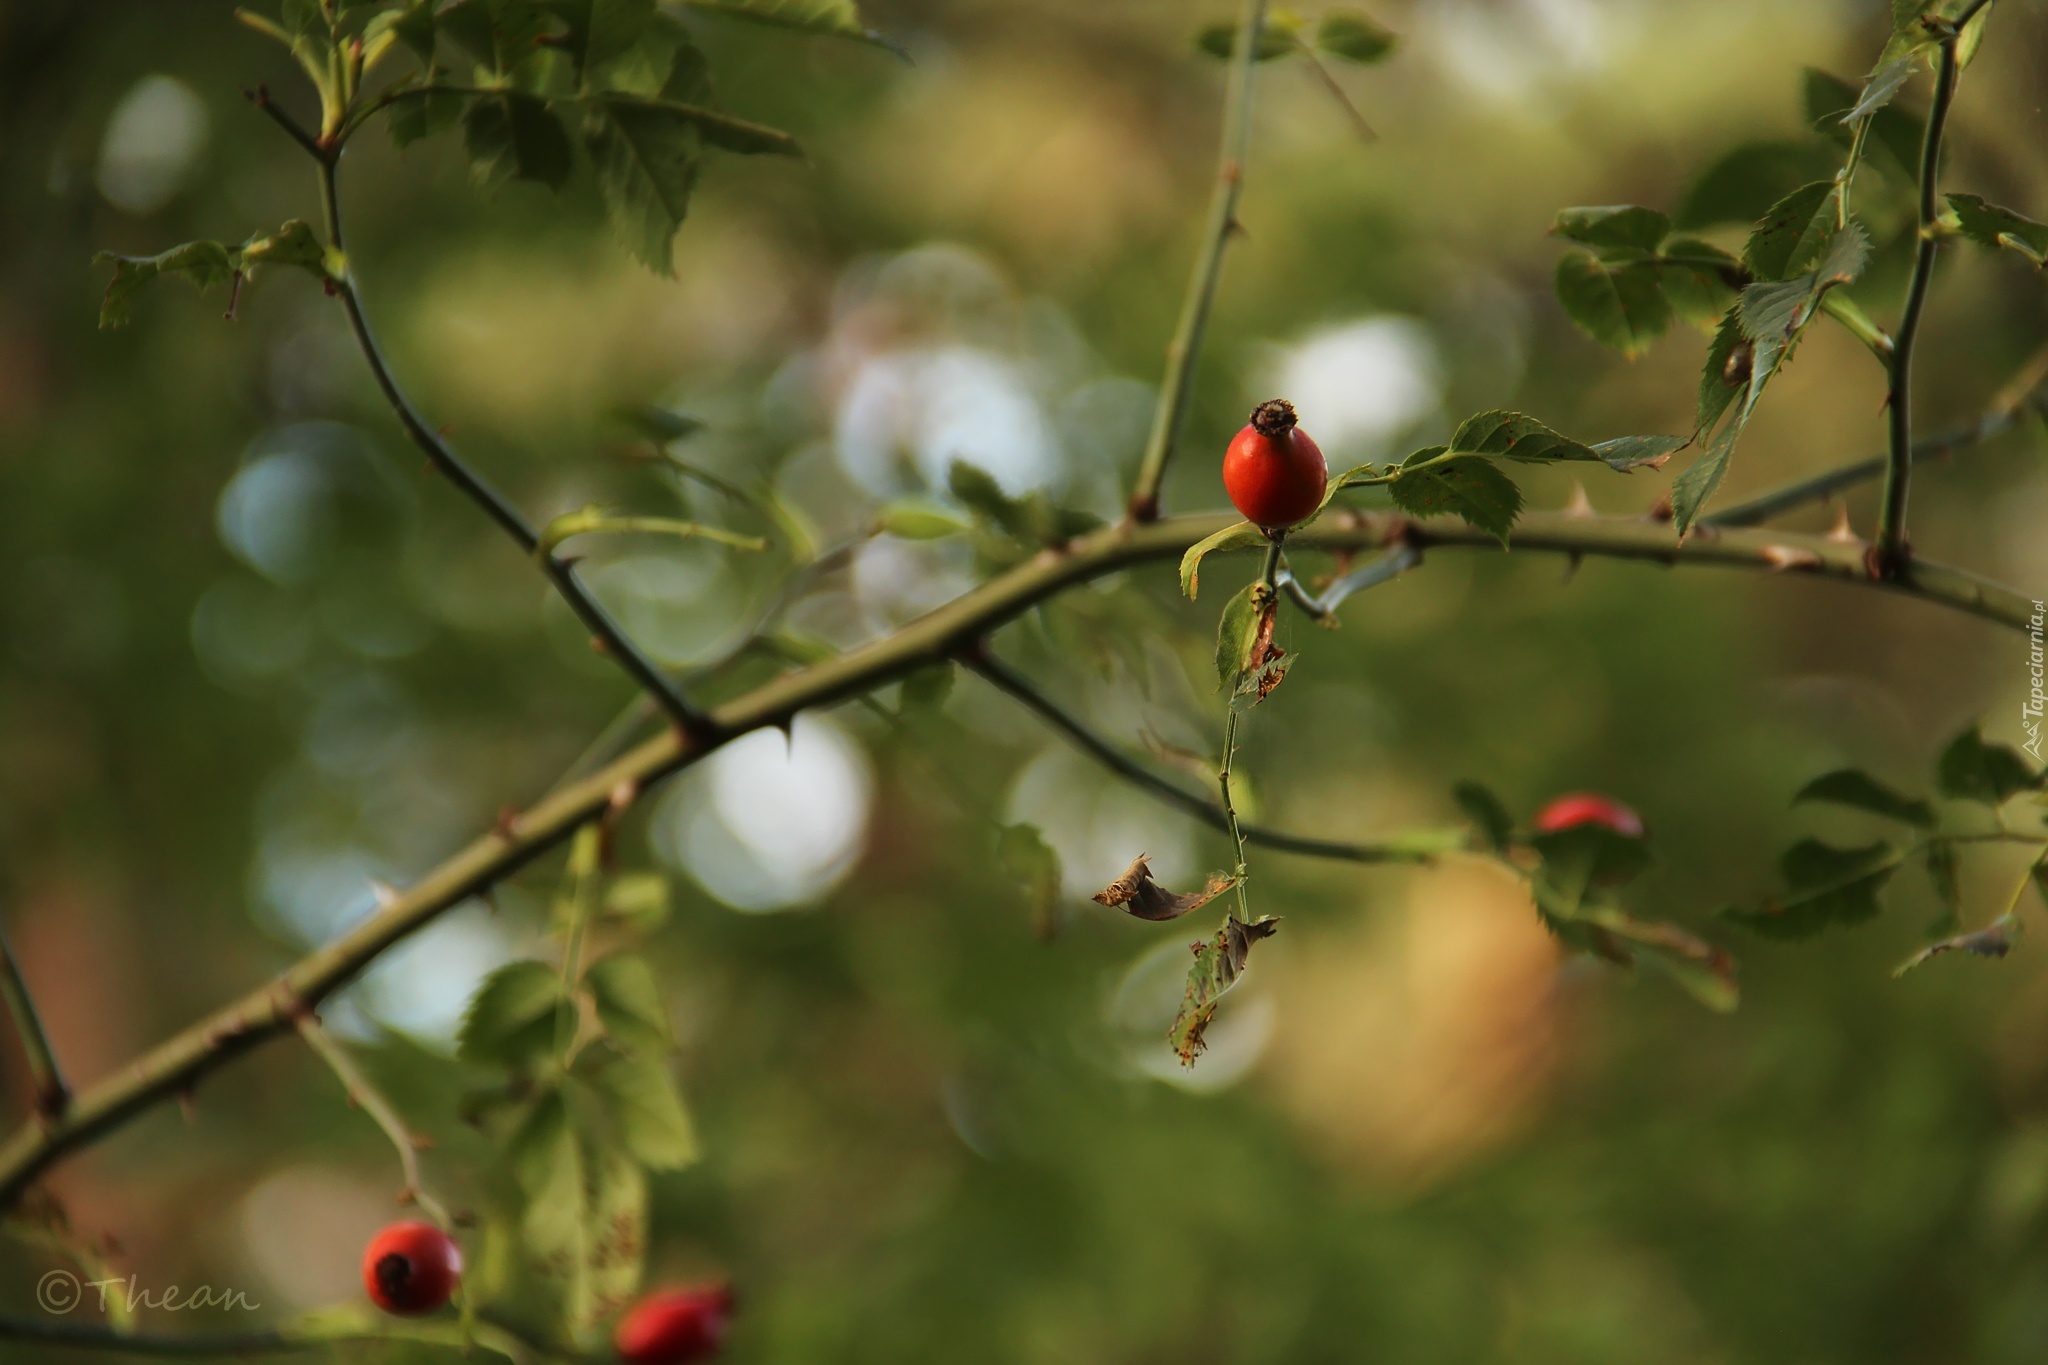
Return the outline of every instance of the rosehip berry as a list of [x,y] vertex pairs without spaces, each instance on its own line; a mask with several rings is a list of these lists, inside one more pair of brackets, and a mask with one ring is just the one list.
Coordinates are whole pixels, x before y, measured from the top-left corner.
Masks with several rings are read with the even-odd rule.
[[435,1312],[448,1302],[462,1272],[462,1256],[458,1244],[442,1230],[428,1223],[414,1221],[392,1224],[381,1231],[368,1243],[363,1260],[363,1279],[369,1295],[379,1308],[394,1315],[413,1316]]
[[614,1349],[624,1365],[687,1365],[716,1356],[722,1344],[734,1303],[729,1285],[719,1285],[659,1290],[642,1297],[622,1318],[614,1333]]
[[1607,797],[1589,793],[1575,793],[1558,797],[1542,808],[1533,821],[1537,833],[1550,834],[1583,824],[1597,824],[1627,838],[1641,838],[1646,830],[1641,817],[1631,808]]
[[1232,439],[1223,459],[1223,480],[1231,501],[1248,521],[1269,529],[1288,528],[1313,514],[1321,505],[1328,480],[1327,462],[1315,441],[1298,428],[1295,409],[1285,400],[1271,400],[1254,409],[1250,423]]

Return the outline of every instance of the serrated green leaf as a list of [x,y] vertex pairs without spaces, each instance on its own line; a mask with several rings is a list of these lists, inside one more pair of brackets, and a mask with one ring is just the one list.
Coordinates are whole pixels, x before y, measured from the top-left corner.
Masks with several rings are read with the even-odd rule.
[[[678,1170],[698,1160],[698,1149],[693,1127],[665,1058],[658,1053],[646,1051],[604,1054],[591,1066],[579,1059],[578,1074],[602,1105],[625,1150],[640,1163],[654,1170]],[[584,1053],[587,1059],[597,1050]]]
[[[1876,163],[1909,184],[1917,183],[1922,119],[1895,102],[1887,104],[1872,115],[1865,148],[1865,160]],[[1846,149],[1854,142],[1854,130],[1843,118],[1861,97],[1861,86],[1815,68],[1804,69],[1803,102],[1808,125],[1837,146]],[[1818,179],[1824,171],[1818,169],[1804,179]]]
[[1709,243],[1694,238],[1680,238],[1667,242],[1656,263],[1657,279],[1674,313],[1682,320],[1702,327],[1714,327],[1738,292],[1727,280],[1740,266],[1736,258]]
[[1732,385],[1728,381],[1730,358],[1737,348],[1751,346],[1743,334],[1738,313],[1732,307],[1724,316],[1712,340],[1700,381],[1696,421],[1698,432],[1710,432],[1728,407],[1747,388],[1748,374]]
[[508,78],[528,68],[549,51],[540,41],[550,30],[549,18],[533,0],[459,0],[438,13],[436,28],[495,78]]
[[436,87],[424,87],[405,92],[386,108],[385,115],[387,130],[395,145],[401,149],[432,135],[451,130],[461,123],[466,105],[465,95]]
[[1481,455],[1511,458],[1524,463],[1550,463],[1560,461],[1601,459],[1590,447],[1561,435],[1538,420],[1521,413],[1502,410],[1490,410],[1466,419],[1453,434],[1449,449],[1455,455]]
[[1250,656],[1257,638],[1264,610],[1271,604],[1259,582],[1249,584],[1232,597],[1220,616],[1215,657],[1215,665],[1220,687],[1232,691],[1249,665]]
[[1791,192],[1832,172],[1831,160],[1825,149],[1812,142],[1767,141],[1740,144],[1716,159],[1690,183],[1672,216],[1674,229],[1685,231],[1736,223],[1753,224]]
[[1738,419],[1731,422],[1711,440],[1700,456],[1672,481],[1672,502],[1674,527],[1682,538],[1689,532],[1711,499],[1725,475],[1742,422]]
[[1234,524],[1198,542],[1184,553],[1180,566],[1180,581],[1183,594],[1192,599],[1198,595],[1200,562],[1211,553],[1242,548],[1265,542],[1265,534],[1259,527],[1248,521]]
[[568,1102],[558,1093],[544,1096],[508,1146],[507,1156],[524,1200],[518,1231],[518,1251],[526,1285],[540,1302],[521,1305],[538,1316],[558,1318],[569,1336],[580,1335],[621,1308],[638,1287],[646,1243],[647,1181],[639,1163],[595,1132],[579,1130]]
[[546,1055],[552,1047],[556,1012],[561,999],[560,979],[554,969],[538,961],[520,961],[503,966],[486,978],[467,1008],[458,1036],[458,1054],[464,1061],[524,1067]]
[[2048,261],[2048,226],[1971,194],[1952,193],[1945,196],[1960,225],[1963,234],[1979,244],[1995,249],[2002,248],[2013,250],[2041,269]]
[[475,180],[485,188],[496,189],[516,179],[538,183],[557,190],[568,180],[574,155],[568,137],[559,120],[542,99],[515,90],[473,98],[462,118],[465,148]]
[[578,88],[591,90],[601,72],[634,49],[644,36],[656,14],[655,0],[541,0],[541,8],[562,22],[567,31],[558,38],[558,45],[569,54]]
[[161,275],[174,275],[187,279],[202,291],[229,281],[235,272],[235,254],[224,244],[212,241],[187,242],[151,257],[132,257],[104,251],[93,257],[94,265],[110,263],[115,267],[101,304],[99,327],[114,329],[131,321],[133,296],[147,283]]
[[1569,207],[1559,211],[1551,229],[1552,233],[1594,248],[1623,248],[1647,254],[1654,253],[1668,234],[1671,226],[1669,218],[1657,210],[1635,205]]
[[1854,105],[1840,117],[1840,122],[1847,123],[1869,116],[1889,104],[1898,91],[1915,72],[1919,64],[1918,52],[1907,52],[1880,62],[1867,79]]
[[1881,910],[1877,896],[1899,866],[1899,853],[1885,841],[1850,849],[1836,848],[1816,840],[1803,840],[1787,851],[1780,863],[1788,891],[1755,909],[1726,909],[1723,916],[1765,937],[1790,940],[1811,937],[1832,926],[1852,927],[1874,918]]
[[1668,329],[1673,312],[1659,285],[1656,266],[1645,260],[1611,264],[1586,251],[1573,250],[1560,259],[1555,274],[1555,291],[1569,318],[1590,337],[1631,357],[1641,354]]
[[1825,802],[1861,810],[1924,828],[1932,828],[1935,823],[1934,811],[1928,802],[1905,796],[1859,769],[1839,769],[1814,778],[1795,794],[1792,803]]
[[1689,438],[1680,436],[1652,435],[1621,437],[1598,443],[1589,448],[1594,456],[1618,472],[1626,473],[1640,467],[1661,468],[1675,451],[1687,444]]
[[[1785,350],[1813,316],[1827,290],[1858,278],[1869,257],[1869,241],[1860,224],[1853,221],[1831,237],[1826,251],[1811,272],[1785,280],[1761,281],[1743,289],[1736,312],[1745,335],[1755,342],[1771,342]],[[1759,347],[1759,359],[1766,353]]]
[[2018,751],[2006,745],[1985,743],[1978,726],[1973,725],[1955,738],[1940,756],[1937,771],[1938,790],[1946,797],[1997,806],[2021,791],[2040,789],[2043,785],[2043,774],[2028,763]]
[[1480,784],[1469,781],[1459,781],[1452,789],[1452,795],[1490,850],[1504,853],[1512,842],[1514,823],[1505,806],[1491,790]]
[[1194,945],[1194,962],[1190,970],[1181,1006],[1167,1036],[1184,1066],[1191,1067],[1206,1046],[1205,1033],[1225,993],[1242,977],[1251,946],[1276,932],[1279,920],[1264,916],[1247,925],[1232,914],[1215,935]]
[[1393,52],[1398,42],[1397,36],[1362,11],[1350,10],[1327,11],[1319,20],[1314,44],[1319,50],[1357,64],[1372,64],[1383,60]]
[[1893,970],[1894,979],[1903,976],[1936,956],[1953,951],[1960,951],[1973,956],[1999,958],[2005,957],[2022,935],[2024,926],[2015,916],[2008,914],[1978,930],[1954,936],[1924,947]]
[[668,1016],[654,972],[645,959],[635,954],[621,953],[608,956],[591,965],[582,982],[607,1033],[625,1049],[665,1050],[673,1043]]
[[1782,281],[1807,271],[1821,258],[1838,231],[1840,187],[1832,180],[1821,180],[1802,186],[1774,204],[1753,227],[1743,253],[1743,263],[1759,281]]
[[1505,544],[1523,504],[1520,492],[1514,481],[1483,456],[1456,456],[1425,468],[1409,467],[1425,457],[1434,458],[1444,453],[1440,447],[1416,453],[1387,486],[1397,506],[1417,516],[1456,515]]

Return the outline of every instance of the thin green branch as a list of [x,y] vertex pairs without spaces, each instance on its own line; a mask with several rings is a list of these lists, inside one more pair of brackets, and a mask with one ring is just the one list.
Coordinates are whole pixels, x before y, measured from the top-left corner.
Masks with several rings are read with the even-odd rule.
[[70,1100],[71,1094],[18,961],[4,932],[0,930],[0,996],[4,998],[26,1061],[31,1087],[34,1112],[40,1117],[54,1118],[62,1114]]
[[[389,948],[448,909],[492,887],[596,818],[742,734],[788,721],[800,712],[856,696],[958,655],[996,628],[1073,586],[1141,564],[1172,560],[1237,519],[1218,513],[1108,528],[1038,555],[885,637],[769,681],[711,711],[706,738],[665,730],[581,780],[561,786],[485,834],[383,904],[378,911],[266,984],[166,1040],[80,1094],[57,1121],[26,1124],[0,1148],[0,1209],[11,1205],[50,1166],[293,1026],[295,1009],[316,1006]],[[1678,544],[1668,523],[1535,512],[1521,518],[1512,551],[1630,559],[1669,565],[1709,565],[1823,578],[1913,597],[2024,631],[2032,614],[2032,599],[1958,570],[1921,560],[1890,581],[1869,579],[1860,547],[1817,537],[1752,530],[1710,531]],[[1461,547],[1500,553],[1493,536],[1453,521],[1421,525],[1395,514],[1340,509],[1291,534],[1291,544],[1319,550]]]
[[[985,646],[962,652],[961,664],[1016,701],[1070,741],[1080,751],[1138,789],[1219,832],[1230,834],[1229,817],[1222,806],[1186,789],[1136,761],[1055,702],[1022,674],[994,656]],[[1363,844],[1310,838],[1246,823],[1239,828],[1245,842],[1303,856],[1366,864],[1429,863],[1435,859],[1429,852],[1393,844]]]
[[[410,438],[437,470],[483,510],[528,555],[537,557],[548,579],[609,656],[690,735],[706,738],[706,714],[633,642],[583,583],[572,562],[552,553],[540,554],[540,535],[517,510],[464,461],[424,419],[397,382],[368,321],[349,270],[331,286],[342,301],[360,349],[384,397]],[[346,259],[335,165],[323,158],[318,167],[326,228],[331,246]]]
[[1937,181],[1942,140],[1957,83],[1958,61],[1955,30],[1951,28],[1941,37],[1935,88],[1927,119],[1919,171],[1918,238],[1904,309],[1894,336],[1889,397],[1889,449],[1872,567],[1879,576],[1892,578],[1904,573],[1910,553],[1906,534],[1912,456],[1912,362],[1939,245]]
[[408,1128],[399,1112],[357,1065],[346,1049],[328,1033],[310,1008],[300,1012],[294,1020],[299,1033],[312,1050],[326,1063],[341,1083],[351,1102],[370,1116],[394,1146],[405,1182],[401,1197],[403,1203],[415,1204],[445,1231],[454,1227],[448,1209],[426,1191],[418,1160],[419,1140]]
[[[1245,834],[1235,809],[1232,782],[1240,720],[1246,708],[1239,704],[1238,687],[1242,685],[1241,677],[1229,686],[1218,776],[1219,795],[1228,833],[1234,845],[1234,895],[1239,923],[1252,923],[1249,894],[1249,875]],[[1285,532],[1271,530],[1253,603],[1263,612],[1259,638],[1269,642],[1279,593],[1277,579],[1280,572]],[[1254,659],[1262,657],[1254,650]]]
[[1140,468],[1128,506],[1130,518],[1140,524],[1159,517],[1161,486],[1185,420],[1226,248],[1237,225],[1236,216],[1250,144],[1252,96],[1267,6],[1266,0],[1244,0],[1231,60],[1216,176],[1202,246],[1188,287],[1178,325],[1167,352],[1167,366]]

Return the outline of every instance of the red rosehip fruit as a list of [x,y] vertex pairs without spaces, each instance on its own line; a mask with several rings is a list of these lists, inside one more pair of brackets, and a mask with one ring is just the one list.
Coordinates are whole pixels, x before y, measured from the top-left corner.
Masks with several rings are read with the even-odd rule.
[[1622,836],[1633,839],[1643,837],[1645,830],[1644,822],[1633,809],[1607,797],[1589,793],[1575,793],[1557,797],[1541,809],[1533,822],[1536,833],[1551,834],[1583,824],[1600,825]]
[[643,1296],[623,1317],[614,1332],[614,1347],[623,1365],[686,1365],[716,1356],[723,1342],[734,1302],[730,1286],[718,1285],[658,1290]]
[[371,1299],[385,1312],[401,1316],[415,1316],[435,1312],[448,1302],[461,1276],[462,1256],[458,1244],[438,1227],[418,1221],[395,1223],[379,1232],[367,1246],[363,1262],[363,1281]]
[[1321,505],[1328,481],[1327,463],[1315,441],[1299,428],[1293,405],[1278,399],[1262,403],[1252,414],[1250,423],[1233,438],[1224,456],[1222,472],[1227,495],[1246,520],[1268,529],[1287,528],[1314,514]]

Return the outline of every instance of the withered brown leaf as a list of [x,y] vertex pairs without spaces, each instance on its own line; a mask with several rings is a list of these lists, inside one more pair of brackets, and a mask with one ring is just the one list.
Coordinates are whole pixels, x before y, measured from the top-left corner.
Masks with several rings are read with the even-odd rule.
[[1124,910],[1135,917],[1155,922],[1172,920],[1203,906],[1237,884],[1236,877],[1219,872],[1212,875],[1201,892],[1177,896],[1154,881],[1149,866],[1149,855],[1140,854],[1122,875],[1092,898],[1099,904]]

